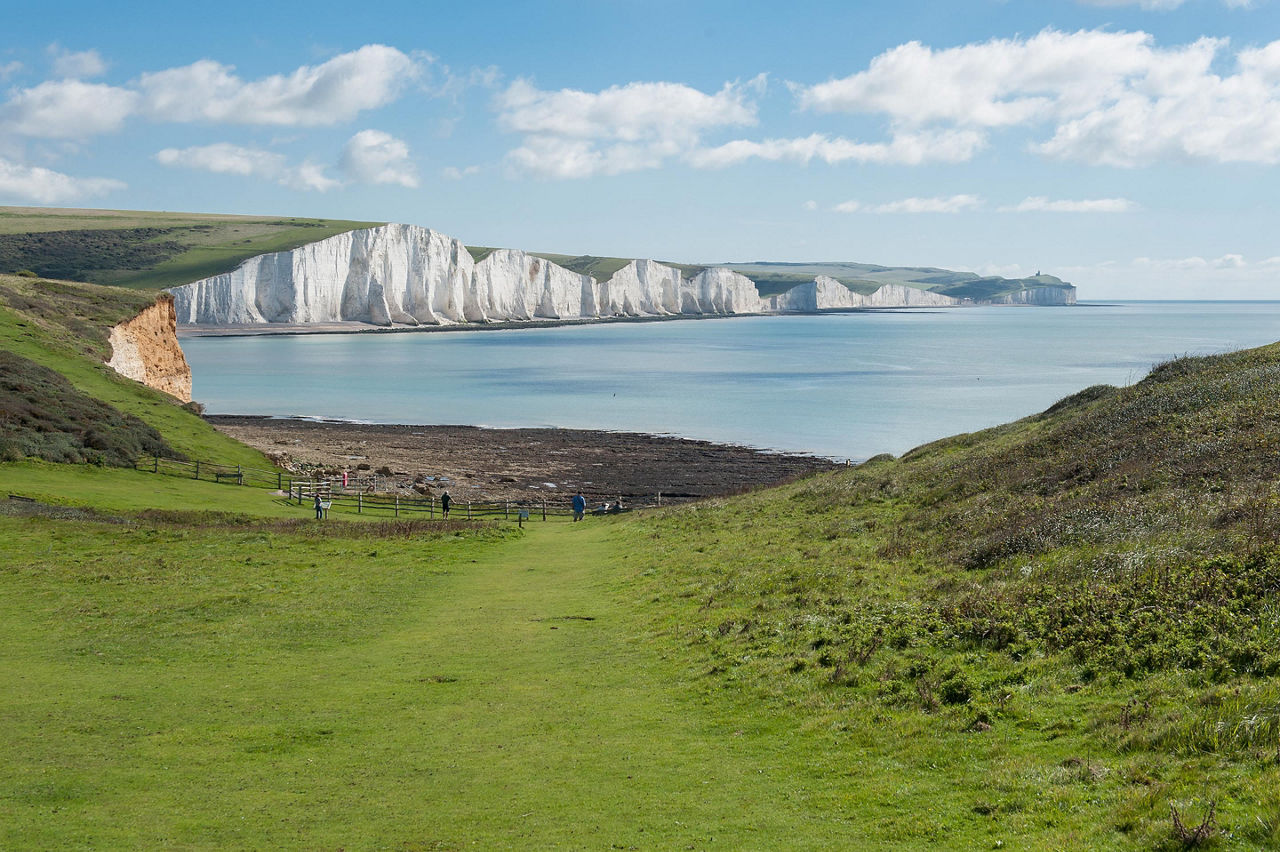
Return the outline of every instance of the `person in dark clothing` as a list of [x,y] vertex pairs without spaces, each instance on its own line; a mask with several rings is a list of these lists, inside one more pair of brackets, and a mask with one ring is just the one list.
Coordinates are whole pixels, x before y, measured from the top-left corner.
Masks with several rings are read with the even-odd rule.
[[440,500],[442,513],[442,518],[447,519],[448,518],[452,499],[448,491],[446,489],[441,496]]
[[584,497],[580,491],[572,498],[573,521],[581,521],[584,517],[586,506],[586,502]]
[[314,501],[315,519],[322,519],[324,514],[324,509],[321,497],[321,495],[317,492],[314,497]]

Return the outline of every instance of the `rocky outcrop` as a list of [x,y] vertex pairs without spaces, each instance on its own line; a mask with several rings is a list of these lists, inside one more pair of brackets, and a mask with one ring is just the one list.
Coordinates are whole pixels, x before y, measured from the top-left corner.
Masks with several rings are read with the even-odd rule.
[[120,374],[171,395],[184,402],[191,402],[192,379],[190,369],[176,337],[176,317],[173,297],[166,293],[161,295],[154,304],[144,309],[135,317],[112,328],[108,334],[113,356],[106,363]]

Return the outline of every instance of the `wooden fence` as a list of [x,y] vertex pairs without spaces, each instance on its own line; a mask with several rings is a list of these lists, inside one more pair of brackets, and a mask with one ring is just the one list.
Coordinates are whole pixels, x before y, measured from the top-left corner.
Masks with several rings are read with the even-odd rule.
[[[383,516],[433,519],[443,517],[440,499],[434,496],[411,496],[377,490],[380,476],[372,475],[357,477],[351,475],[301,478],[280,470],[268,470],[204,461],[181,461],[153,456],[137,459],[135,468],[142,471],[218,483],[260,488],[277,491],[291,502],[310,510],[318,493],[326,511]],[[474,519],[541,520],[571,516],[570,493],[520,500],[484,501],[452,500],[449,517],[454,520]],[[601,507],[615,502],[612,497],[585,494],[589,514],[602,514]],[[626,505],[627,509],[662,505],[662,496],[660,492],[650,500],[632,501]]]

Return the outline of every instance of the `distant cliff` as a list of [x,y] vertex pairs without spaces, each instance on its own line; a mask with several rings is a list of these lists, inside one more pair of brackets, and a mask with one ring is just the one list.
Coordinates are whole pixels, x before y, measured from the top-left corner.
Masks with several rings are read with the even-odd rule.
[[[250,258],[232,271],[171,290],[179,325],[244,326],[275,324],[363,323],[379,326],[420,326],[520,321],[585,320],[624,317],[695,316],[798,312],[874,307],[936,307],[960,305],[974,300],[898,283],[886,283],[865,294],[823,274],[777,295],[763,298],[752,279],[727,267],[677,267],[650,260],[618,261],[605,281],[569,270],[543,257],[512,249],[487,250],[478,263],[462,242],[424,227],[394,224],[343,233],[292,250]],[[1047,299],[1028,304],[1061,304]]]

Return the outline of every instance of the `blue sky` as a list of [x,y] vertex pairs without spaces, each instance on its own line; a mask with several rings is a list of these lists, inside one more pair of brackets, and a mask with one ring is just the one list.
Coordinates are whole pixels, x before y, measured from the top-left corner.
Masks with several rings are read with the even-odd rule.
[[902,0],[893,3],[615,0],[508,3],[132,3],[127,6],[54,1],[32,15],[10,16],[0,38],[0,204],[294,215],[412,222],[476,244],[693,262],[841,260],[968,269],[987,274],[1054,273],[1079,285],[1081,298],[1280,298],[1280,0]]

